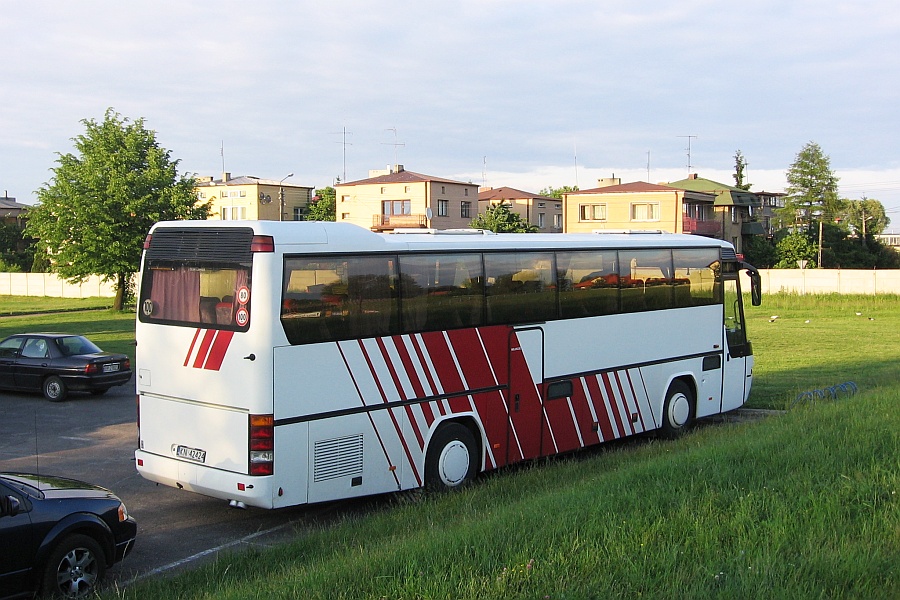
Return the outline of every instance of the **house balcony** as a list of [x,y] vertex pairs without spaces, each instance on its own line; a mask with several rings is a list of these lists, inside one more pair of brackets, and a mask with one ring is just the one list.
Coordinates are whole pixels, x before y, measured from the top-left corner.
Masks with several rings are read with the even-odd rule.
[[699,219],[683,216],[683,233],[712,237],[721,239],[722,233],[722,224],[716,220],[709,220]]
[[402,228],[427,228],[427,216],[423,214],[391,215],[379,215],[374,215],[371,229],[375,231],[381,231]]

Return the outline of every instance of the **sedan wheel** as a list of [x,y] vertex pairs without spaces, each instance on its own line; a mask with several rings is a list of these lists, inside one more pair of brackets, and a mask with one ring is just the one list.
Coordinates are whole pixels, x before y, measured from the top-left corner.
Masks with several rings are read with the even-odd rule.
[[67,396],[67,389],[65,384],[60,377],[53,375],[45,379],[43,386],[43,394],[46,399],[53,402],[58,402],[64,400]]
[[83,598],[93,594],[105,571],[105,560],[102,549],[94,539],[84,535],[74,535],[63,540],[50,555],[43,576],[42,591],[45,596],[56,598]]

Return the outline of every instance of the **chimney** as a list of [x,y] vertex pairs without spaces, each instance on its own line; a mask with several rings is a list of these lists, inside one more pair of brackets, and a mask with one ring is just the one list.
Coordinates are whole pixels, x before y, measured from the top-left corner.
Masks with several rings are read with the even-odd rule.
[[613,172],[612,177],[608,178],[602,178],[598,179],[598,187],[600,188],[613,186],[617,185],[621,185],[621,178],[616,178]]
[[223,172],[222,175],[222,182],[225,183],[230,179],[231,179],[231,173],[229,172]]
[[690,173],[688,179],[690,180],[694,180],[698,179],[698,174],[696,173],[692,173],[691,175]]
[[388,165],[388,168],[391,174],[403,172],[404,170],[404,166],[399,164],[394,164],[396,165]]

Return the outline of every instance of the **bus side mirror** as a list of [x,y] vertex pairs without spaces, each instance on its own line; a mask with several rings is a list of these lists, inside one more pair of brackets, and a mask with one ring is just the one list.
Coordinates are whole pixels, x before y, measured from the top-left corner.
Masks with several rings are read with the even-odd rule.
[[758,271],[753,270],[748,274],[750,275],[751,289],[750,291],[751,295],[751,302],[753,306],[760,306],[761,302],[761,278]]

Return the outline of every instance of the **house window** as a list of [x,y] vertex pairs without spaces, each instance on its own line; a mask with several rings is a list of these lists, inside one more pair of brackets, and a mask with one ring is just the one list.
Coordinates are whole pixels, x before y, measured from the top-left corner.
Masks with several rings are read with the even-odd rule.
[[631,203],[631,221],[659,221],[659,203]]
[[732,208],[731,206],[731,223],[736,224],[740,222],[738,208],[733,206]]
[[446,193],[446,189],[445,186],[441,186],[441,193],[444,194]]
[[444,199],[438,199],[438,216],[445,216],[443,217],[449,216],[449,201]]
[[543,202],[539,202],[538,204],[538,208],[543,208],[545,207],[545,203]]
[[303,216],[302,209],[301,207],[294,207],[292,212],[293,220],[295,221],[299,221],[303,220]]
[[380,193],[383,194],[387,193],[386,192],[386,187],[382,186],[380,189]]
[[461,218],[471,218],[471,201],[461,201],[461,209],[460,214]]
[[341,220],[344,221],[349,220],[350,216],[350,213],[346,212],[342,213],[341,214]]
[[538,216],[538,227],[542,229],[545,228],[545,213],[539,213]]
[[241,197],[246,197],[246,190],[240,190],[239,195]]
[[607,217],[606,212],[606,203],[600,204],[583,204],[579,205],[579,209],[580,221],[605,221]]
[[466,188],[464,190],[464,195],[467,196],[469,195],[469,190],[470,189]]
[[341,198],[341,202],[344,202],[349,201],[349,195],[342,195]]
[[562,215],[560,214],[554,214],[554,228],[559,229],[561,229],[562,225]]
[[396,200],[390,201],[383,201],[383,215],[409,215],[411,212],[411,200]]
[[406,185],[408,186],[404,186],[404,191],[405,193],[409,193],[410,191],[410,186]]
[[224,206],[221,211],[221,220],[246,220],[246,207]]

